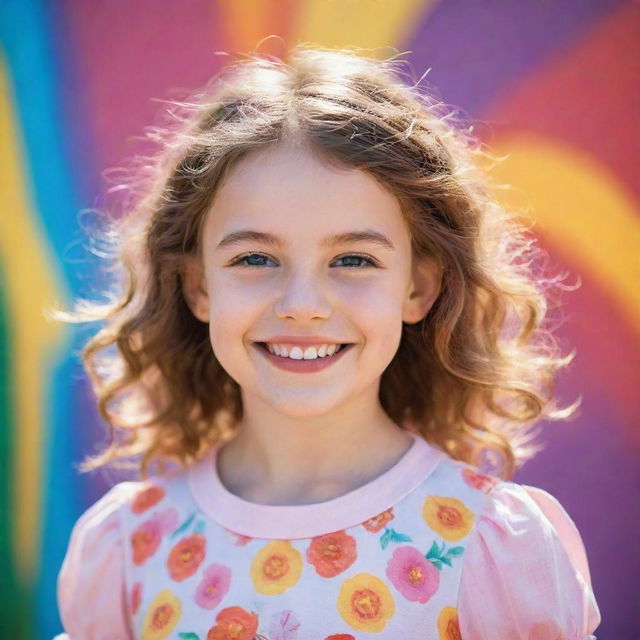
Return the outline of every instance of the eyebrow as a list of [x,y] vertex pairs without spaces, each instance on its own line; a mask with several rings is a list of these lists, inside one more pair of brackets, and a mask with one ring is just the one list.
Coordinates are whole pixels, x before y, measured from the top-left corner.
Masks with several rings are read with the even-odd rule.
[[[390,250],[395,250],[393,243],[384,234],[368,229],[346,232],[326,237],[320,241],[321,247],[329,247],[342,244],[361,242],[368,242]],[[239,230],[228,234],[221,240],[217,246],[218,249],[247,242],[258,242],[276,248],[280,248],[285,244],[279,237],[273,234],[251,230]]]

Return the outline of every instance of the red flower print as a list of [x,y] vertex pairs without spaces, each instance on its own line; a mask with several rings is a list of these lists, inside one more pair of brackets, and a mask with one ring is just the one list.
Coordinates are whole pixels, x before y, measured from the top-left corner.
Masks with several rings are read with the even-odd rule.
[[350,634],[333,634],[329,636],[324,640],[355,640],[354,636]]
[[224,596],[228,592],[231,578],[231,571],[228,567],[218,564],[212,564],[203,571],[203,578],[197,588],[195,598],[196,603],[203,608],[208,609],[213,609],[218,606]]
[[435,594],[439,586],[440,578],[439,570],[417,549],[411,546],[403,546],[395,549],[392,558],[388,561],[386,573],[392,583],[407,600],[416,602],[425,603]]
[[166,494],[166,491],[163,487],[152,485],[141,490],[136,494],[132,502],[131,507],[132,512],[136,514],[140,514],[152,507],[162,500]]
[[194,574],[204,559],[206,551],[206,538],[200,534],[195,534],[179,541],[171,550],[167,561],[167,565],[171,578],[176,581],[181,581]]
[[338,531],[313,538],[306,554],[308,562],[313,565],[320,576],[328,578],[333,577],[341,573],[351,566],[357,558],[356,543],[355,539],[343,531]]
[[149,519],[140,524],[137,528],[131,535],[131,542],[133,554],[133,561],[135,565],[141,565],[156,552],[160,544],[162,537],[174,530],[178,520],[178,514],[175,508],[170,508],[163,511],[154,513]]
[[233,542],[235,546],[244,546],[254,538],[226,529],[233,537]]
[[368,531],[372,533],[376,533],[382,529],[385,525],[395,517],[393,513],[393,509],[391,508],[362,523],[362,526]]
[[493,487],[498,483],[497,479],[485,474],[480,473],[466,467],[462,471],[463,478],[468,485],[485,493],[489,493]]
[[258,616],[254,613],[250,613],[238,606],[234,606],[223,609],[216,617],[216,625],[209,630],[207,636],[207,640],[253,640],[258,628]]
[[136,582],[133,586],[131,594],[131,610],[132,614],[136,614],[139,609],[141,602],[142,589],[142,585],[140,582]]

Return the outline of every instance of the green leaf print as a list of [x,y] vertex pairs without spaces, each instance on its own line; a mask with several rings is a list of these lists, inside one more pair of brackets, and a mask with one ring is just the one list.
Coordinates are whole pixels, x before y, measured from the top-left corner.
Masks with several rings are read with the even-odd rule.
[[413,539],[409,536],[404,534],[397,533],[394,529],[390,529],[392,538],[392,541],[397,542],[409,542]]
[[178,637],[183,640],[199,640],[199,636],[195,633],[191,632],[180,632],[179,634],[178,632]]
[[178,536],[188,529],[192,522],[195,517],[195,514],[192,514],[181,526],[176,529],[170,537],[174,538]]
[[381,536],[380,540],[381,548],[384,550],[388,544],[392,536],[392,534],[390,530],[389,529],[385,529],[385,533]]
[[436,541],[434,541],[425,557],[425,558],[433,563],[438,569],[442,570],[442,565],[445,564],[450,567],[453,567],[451,560],[453,557],[457,557],[463,554],[464,550],[463,546],[452,547],[445,552],[446,545],[444,541],[440,547]]
[[203,533],[205,529],[205,522],[203,521],[199,521],[194,530],[194,533]]
[[413,540],[410,536],[396,532],[393,528],[385,528],[385,533],[381,536],[380,541],[383,551],[390,542],[410,542]]

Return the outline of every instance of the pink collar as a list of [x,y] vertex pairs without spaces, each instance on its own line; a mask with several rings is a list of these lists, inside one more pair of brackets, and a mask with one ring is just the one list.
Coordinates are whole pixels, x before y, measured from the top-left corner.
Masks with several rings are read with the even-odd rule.
[[373,518],[396,504],[421,484],[434,470],[440,461],[446,454],[428,443],[421,436],[408,432],[414,440],[414,444],[395,465],[373,480],[343,495],[324,502],[302,505],[265,505],[247,501],[228,491],[221,481],[217,471],[216,457],[220,444],[187,471],[189,484],[195,500],[206,515],[228,530],[251,538],[282,539],[309,538],[349,528]]

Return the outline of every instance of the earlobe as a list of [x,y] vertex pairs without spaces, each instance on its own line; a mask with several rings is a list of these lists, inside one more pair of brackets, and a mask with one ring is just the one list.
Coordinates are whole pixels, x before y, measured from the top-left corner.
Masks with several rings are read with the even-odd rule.
[[209,300],[207,291],[205,274],[200,260],[194,256],[188,256],[183,263],[181,274],[182,287],[185,301],[195,317],[202,322],[209,322]]
[[412,283],[403,307],[403,322],[411,325],[424,319],[440,294],[442,283],[442,269],[438,261],[433,258],[421,258],[414,263]]

